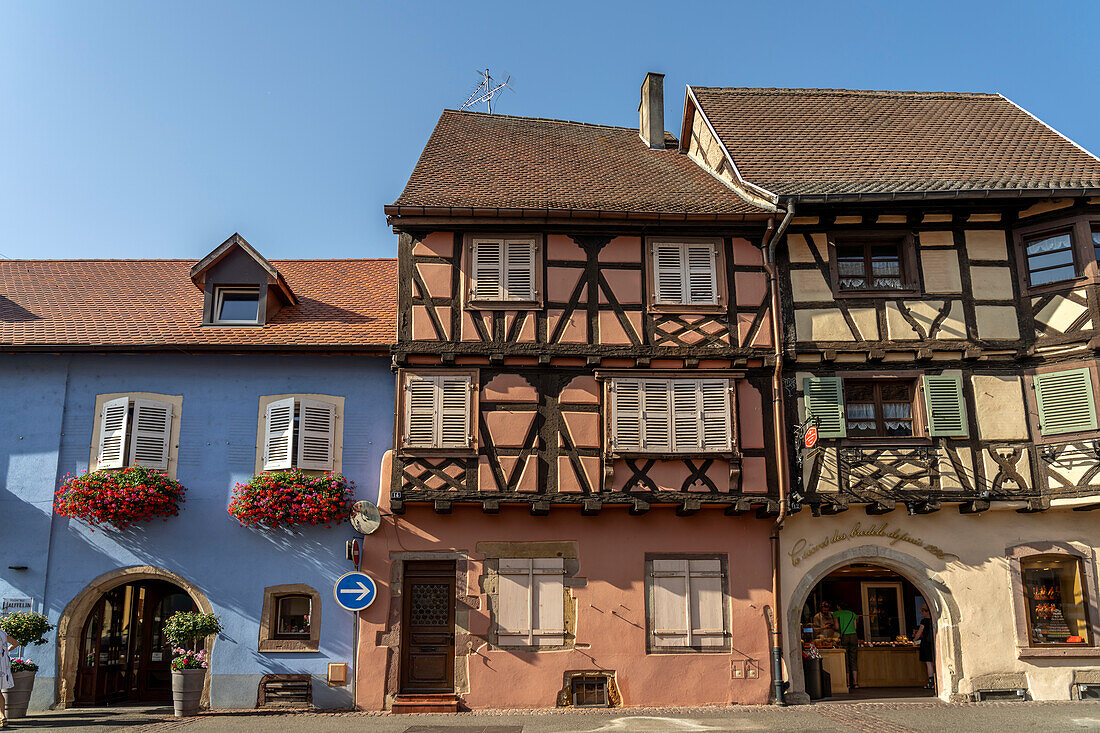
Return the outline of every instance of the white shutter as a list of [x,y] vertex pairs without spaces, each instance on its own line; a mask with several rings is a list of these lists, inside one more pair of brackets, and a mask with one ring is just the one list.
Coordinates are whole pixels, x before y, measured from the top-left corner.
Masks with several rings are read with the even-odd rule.
[[701,398],[702,448],[708,451],[729,451],[732,445],[730,381],[722,379],[704,379],[699,381]]
[[470,419],[469,415],[471,383],[470,378],[465,376],[438,376],[439,402],[442,408],[438,411],[440,420],[439,447],[459,447],[464,448],[470,446]]
[[537,297],[534,281],[535,271],[535,244],[530,241],[521,240],[519,241],[506,241],[505,246],[505,262],[504,299],[530,301]]
[[641,450],[641,426],[642,422],[641,405],[641,381],[632,379],[618,379],[611,382],[612,423],[612,448],[618,452],[633,452]]
[[717,292],[715,254],[715,247],[710,244],[684,244],[687,275],[687,290],[685,302],[700,305],[704,304],[713,305],[717,304]]
[[655,644],[660,647],[686,647],[690,645],[690,610],[688,592],[688,560],[652,560],[651,568],[652,588],[652,632]]
[[642,449],[648,453],[671,451],[671,418],[669,381],[665,380],[642,380]]
[[532,561],[532,618],[538,621],[533,626],[534,643],[538,646],[556,646],[564,643],[564,562],[562,558],[537,558]]
[[264,470],[287,469],[292,468],[292,454],[295,398],[288,398],[272,402],[267,405],[265,419]]
[[409,374],[406,383],[406,415],[405,444],[410,447],[431,447],[437,444],[436,432],[437,416],[436,379],[431,377],[422,377]]
[[698,380],[675,379],[670,382],[671,391],[672,427],[672,450],[678,452],[691,452],[700,450],[702,446],[700,424],[702,415]]
[[336,406],[331,403],[302,398],[299,403],[299,430],[297,464],[298,468],[331,471],[334,465],[335,414]]
[[130,463],[164,471],[168,469],[172,420],[172,407],[171,403],[146,399],[135,399],[131,430]]
[[503,253],[503,242],[499,240],[477,240],[472,246],[473,300],[500,300],[503,295],[503,274],[504,270]]
[[685,277],[683,261],[683,247],[678,244],[653,244],[654,297],[657,304],[680,304],[684,302]]
[[497,630],[500,645],[530,645],[533,641],[533,633],[531,608],[532,594],[532,559],[501,559],[499,562],[497,604]]
[[127,427],[129,408],[129,397],[122,397],[104,402],[100,422],[99,449],[97,464],[97,469],[110,468],[120,468],[124,466]]
[[696,647],[706,647],[723,646],[725,639],[725,615],[724,611],[721,561],[716,559],[693,559],[688,561],[688,591],[690,611],[689,644]]

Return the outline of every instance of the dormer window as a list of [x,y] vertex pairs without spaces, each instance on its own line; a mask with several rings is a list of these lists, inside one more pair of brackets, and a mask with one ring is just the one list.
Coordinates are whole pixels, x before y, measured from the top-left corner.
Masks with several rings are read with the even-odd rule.
[[225,325],[253,325],[259,323],[259,309],[260,293],[259,288],[249,288],[217,287],[215,293],[215,314],[214,323]]

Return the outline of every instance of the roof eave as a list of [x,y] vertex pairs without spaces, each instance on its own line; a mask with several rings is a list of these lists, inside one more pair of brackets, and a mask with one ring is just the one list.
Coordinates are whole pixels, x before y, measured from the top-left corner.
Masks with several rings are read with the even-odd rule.
[[600,209],[596,210],[574,209],[427,206],[394,205],[384,206],[384,212],[391,221],[413,217],[470,218],[517,218],[544,221],[548,220],[597,221],[605,220],[646,222],[736,222],[767,219],[773,213],[763,209],[757,212],[648,212]]
[[1067,198],[1087,196],[1100,196],[1100,188],[1036,188],[1034,189],[968,189],[924,191],[867,192],[851,193],[792,194],[787,197],[798,203],[848,203],[890,201],[914,201],[937,200],[1038,198]]

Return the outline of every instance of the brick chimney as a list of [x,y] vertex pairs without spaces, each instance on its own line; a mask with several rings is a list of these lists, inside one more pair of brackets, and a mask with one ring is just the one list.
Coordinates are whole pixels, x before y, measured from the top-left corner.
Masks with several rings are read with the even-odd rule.
[[639,109],[640,122],[639,126],[641,139],[652,149],[665,149],[664,134],[663,87],[664,74],[648,72],[641,86],[641,95]]

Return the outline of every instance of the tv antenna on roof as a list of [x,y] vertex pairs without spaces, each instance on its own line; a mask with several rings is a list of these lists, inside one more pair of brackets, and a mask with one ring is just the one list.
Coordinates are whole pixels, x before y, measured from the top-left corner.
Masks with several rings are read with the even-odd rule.
[[488,69],[475,72],[483,78],[478,86],[462,106],[461,109],[466,109],[484,101],[487,106],[487,112],[492,114],[492,98],[506,88],[514,92],[516,91],[509,85],[510,75],[506,73],[504,81],[495,85]]

